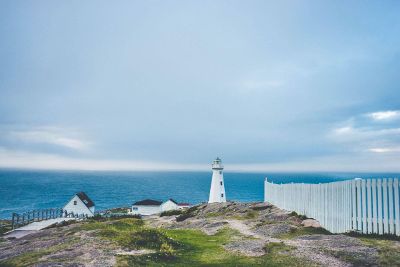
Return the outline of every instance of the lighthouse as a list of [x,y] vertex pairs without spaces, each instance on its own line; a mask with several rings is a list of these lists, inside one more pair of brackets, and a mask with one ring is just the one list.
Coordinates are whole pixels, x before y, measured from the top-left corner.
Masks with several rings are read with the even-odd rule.
[[219,203],[226,202],[226,197],[224,185],[223,174],[223,166],[221,161],[218,157],[213,161],[212,166],[212,172],[213,170],[211,185],[209,199],[208,203],[215,203],[215,202]]

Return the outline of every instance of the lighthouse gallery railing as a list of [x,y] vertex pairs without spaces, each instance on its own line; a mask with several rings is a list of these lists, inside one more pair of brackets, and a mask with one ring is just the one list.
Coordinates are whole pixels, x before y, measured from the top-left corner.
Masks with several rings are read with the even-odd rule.
[[265,178],[265,201],[275,205],[283,209],[296,212],[318,220],[323,227],[334,233],[340,233],[352,231],[356,231],[366,234],[391,234],[400,236],[399,183],[398,178],[392,179],[359,179],[337,182],[317,184],[304,184],[300,183],[284,184],[278,184],[270,183]]

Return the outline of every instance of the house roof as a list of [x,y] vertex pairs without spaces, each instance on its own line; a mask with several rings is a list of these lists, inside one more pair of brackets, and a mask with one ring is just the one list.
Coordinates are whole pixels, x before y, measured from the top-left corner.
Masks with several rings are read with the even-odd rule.
[[87,196],[85,192],[80,192],[76,194],[85,205],[89,208],[93,207],[94,206],[95,206],[94,202]]
[[174,199],[170,198],[169,201],[172,201],[173,203],[178,204]]
[[190,203],[179,203],[176,205],[181,206],[190,206]]
[[154,206],[158,206],[162,204],[162,202],[160,201],[149,199],[144,199],[146,200],[142,200],[134,203],[133,205],[143,205]]

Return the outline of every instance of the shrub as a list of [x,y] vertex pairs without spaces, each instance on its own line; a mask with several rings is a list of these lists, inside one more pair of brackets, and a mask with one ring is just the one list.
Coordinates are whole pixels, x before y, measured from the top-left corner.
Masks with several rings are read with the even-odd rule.
[[[165,244],[166,244],[172,248],[179,245],[177,242],[172,239],[168,237],[163,233],[158,230],[154,229],[143,229],[139,231],[132,234],[131,242],[130,246],[136,249],[139,248],[155,249],[160,250],[163,244]],[[167,249],[165,245],[164,245],[164,249]]]
[[279,253],[285,252],[289,252],[293,250],[294,248],[291,246],[286,245],[282,242],[270,242],[265,245],[264,250],[266,253],[270,253],[281,252]]
[[127,218],[140,219],[141,219],[141,216],[137,214],[126,214],[120,215],[112,214],[108,214],[100,215],[102,214],[97,214],[92,217],[89,218],[89,220],[96,221],[102,221],[115,220]]
[[309,218],[308,217],[304,215],[301,215],[297,213],[294,211],[293,211],[288,215],[293,216],[299,218],[300,220],[304,220]]
[[183,221],[189,218],[193,217],[197,214],[198,210],[198,207],[196,206],[194,206],[188,209],[183,212],[182,213],[181,215],[177,216],[176,221],[179,222]]
[[160,252],[168,256],[172,256],[173,255],[175,251],[173,247],[169,244],[165,242],[163,243],[162,244],[160,248]]
[[167,216],[171,216],[178,215],[182,214],[182,210],[168,210],[170,211],[165,211],[160,214],[160,217]]
[[259,211],[268,209],[271,207],[268,205],[264,205],[266,206],[255,206],[250,208],[254,210],[256,211]]

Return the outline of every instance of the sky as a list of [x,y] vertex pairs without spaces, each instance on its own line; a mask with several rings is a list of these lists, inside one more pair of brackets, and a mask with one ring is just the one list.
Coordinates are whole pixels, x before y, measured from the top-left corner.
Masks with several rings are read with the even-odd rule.
[[26,1],[4,0],[0,2],[0,168],[17,168],[105,170],[209,170],[211,161],[218,156],[222,158],[226,170],[263,171],[370,171],[399,172],[400,165],[400,1],[111,1]]

